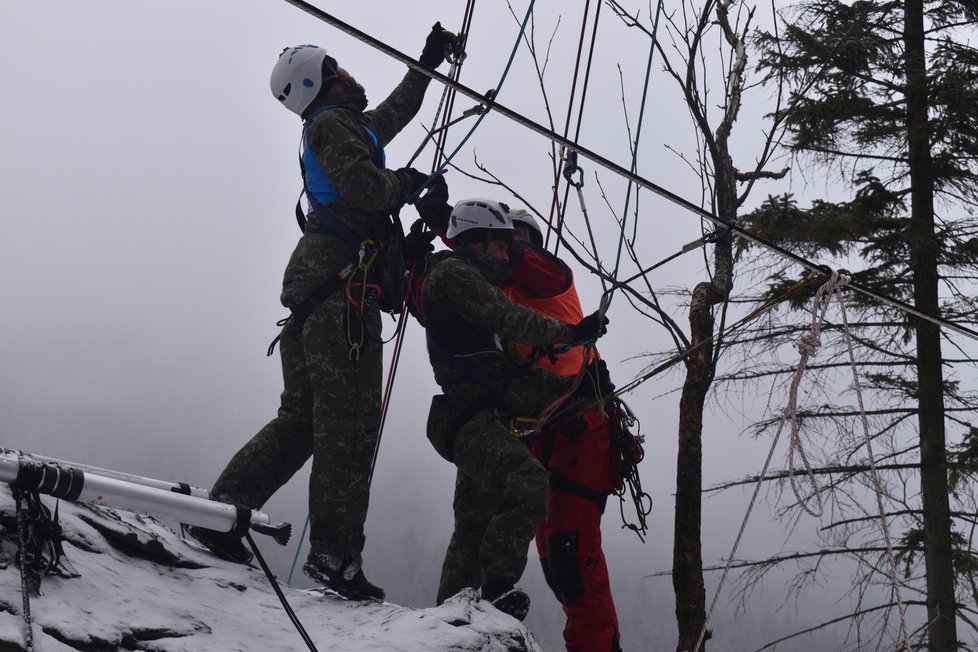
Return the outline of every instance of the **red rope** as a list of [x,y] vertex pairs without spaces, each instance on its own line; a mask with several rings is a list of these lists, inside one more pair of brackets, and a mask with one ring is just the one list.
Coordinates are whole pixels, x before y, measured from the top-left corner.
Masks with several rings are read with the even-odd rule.
[[[407,291],[402,299],[401,310],[398,320],[394,340],[395,344],[382,398],[381,411],[381,416],[378,429],[378,437],[370,469],[372,475],[379,451],[380,442],[389,409],[392,392],[403,344],[408,318],[408,311],[407,306],[409,294],[412,290],[413,285],[411,281],[415,273],[415,268],[413,264],[408,274]],[[431,168],[432,172],[437,169],[439,153],[443,151],[444,141],[448,131],[445,127],[449,120],[455,97],[456,91],[452,88],[442,114],[442,129],[439,135],[435,150],[435,157]],[[468,0],[463,17],[462,27],[459,32],[460,37],[467,34],[470,26],[475,0]],[[461,63],[455,67],[453,78],[457,82],[461,69]]]
[[[433,157],[431,171],[434,172],[439,166],[439,159],[444,151],[448,131],[447,126],[450,120],[456,96],[456,88],[450,88],[447,98],[446,107],[442,115],[442,119]],[[466,39],[469,31],[473,13],[475,0],[468,0],[464,13],[461,28],[458,33],[458,39]],[[461,72],[462,61],[458,63],[452,74],[452,79],[457,81]],[[464,52],[464,40],[462,46]]]

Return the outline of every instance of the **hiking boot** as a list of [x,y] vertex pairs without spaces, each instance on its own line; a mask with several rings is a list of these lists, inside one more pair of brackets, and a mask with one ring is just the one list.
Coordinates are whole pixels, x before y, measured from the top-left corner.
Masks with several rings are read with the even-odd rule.
[[246,546],[241,537],[230,533],[226,533],[195,526],[187,526],[187,533],[218,557],[231,562],[248,565],[253,558],[253,554]]
[[385,597],[385,591],[381,588],[374,585],[367,580],[362,570],[358,570],[356,574],[350,579],[345,578],[342,571],[333,570],[309,560],[303,565],[303,572],[313,580],[320,584],[326,589],[330,590],[347,599],[361,601],[372,600],[383,601]]
[[530,596],[524,591],[518,588],[514,588],[491,600],[492,605],[500,611],[522,622],[527,617],[530,606]]
[[513,586],[514,584],[497,577],[486,578],[482,591],[482,599],[490,602],[500,611],[521,621],[525,619],[529,611],[530,599],[526,592]]

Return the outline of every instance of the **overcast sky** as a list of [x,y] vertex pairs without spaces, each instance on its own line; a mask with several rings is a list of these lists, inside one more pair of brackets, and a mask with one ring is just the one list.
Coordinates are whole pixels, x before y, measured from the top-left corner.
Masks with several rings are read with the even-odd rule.
[[[405,72],[403,66],[284,2],[249,0],[171,3],[38,1],[0,4],[3,100],[0,104],[0,331],[5,351],[0,368],[0,445],[68,460],[209,487],[231,454],[275,414],[281,385],[278,357],[264,357],[284,310],[278,302],[282,272],[299,234],[292,213],[301,185],[297,162],[301,123],[271,97],[267,77],[282,47],[302,43],[321,44],[365,86],[372,105],[384,98]],[[429,399],[435,391],[419,327],[411,323],[375,477],[368,528],[367,569],[380,566],[380,542],[398,542],[409,534],[423,545],[443,546],[450,531],[453,468],[435,455],[423,434]],[[615,577],[650,573],[670,567],[678,374],[652,380],[628,398],[649,438],[641,475],[655,502],[648,544],[619,529],[618,508],[610,508],[604,524]],[[626,167],[630,163],[623,103],[634,135],[648,49],[647,40],[606,13],[602,18],[580,143]],[[552,179],[547,141],[492,113],[467,143],[455,162],[473,171],[473,155],[542,209],[549,209]],[[689,120],[672,84],[655,64],[644,127],[638,173],[696,203],[700,182],[669,148],[694,156]],[[464,2],[318,2],[319,6],[396,48],[417,56],[434,20],[456,30]],[[504,3],[477,3],[462,82],[480,91],[496,87],[519,28]],[[536,38],[542,52],[555,32],[545,74],[555,123],[563,128],[581,11],[563,3],[537,3]],[[706,484],[759,471],[764,451],[737,436],[747,422],[734,410],[710,418],[706,439]],[[610,334],[600,345],[619,384],[638,374],[644,363],[633,356],[668,346],[663,336],[619,299],[612,307]],[[699,218],[643,193],[638,242],[646,265],[672,253],[701,234]],[[622,211],[625,183],[607,173],[596,184],[592,167],[584,161],[586,198],[603,258],[613,260],[619,232],[610,211]],[[545,125],[548,120],[530,58],[524,47],[499,94],[500,102]],[[715,560],[730,549],[747,495],[707,502],[704,525],[708,556]],[[402,166],[418,146],[435,114],[442,88],[433,83],[418,118],[386,151],[391,167]],[[273,520],[292,520],[299,529],[305,514],[306,469],[266,506]],[[693,253],[655,273],[654,287],[691,287],[706,274],[702,253]],[[512,201],[495,189],[451,171],[447,177],[453,197],[489,195]],[[746,167],[752,163],[758,105],[737,124]],[[577,268],[586,311],[596,308],[601,287]],[[751,557],[777,549],[780,539],[748,535]],[[789,179],[754,193],[758,202],[769,193],[800,191]],[[384,562],[374,581],[392,583],[397,562]],[[572,196],[567,220],[580,229],[580,209]],[[457,143],[474,121],[454,126],[449,143]],[[634,9],[647,17],[648,3],[634,1]],[[679,305],[673,317],[685,326],[685,309]],[[415,166],[428,169],[430,148]],[[473,103],[459,96],[455,107],[466,109]]]

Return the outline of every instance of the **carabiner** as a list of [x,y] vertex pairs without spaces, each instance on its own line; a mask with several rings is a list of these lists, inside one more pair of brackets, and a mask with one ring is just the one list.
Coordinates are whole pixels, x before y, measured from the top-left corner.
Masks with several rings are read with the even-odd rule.
[[[583,170],[578,165],[578,156],[577,152],[573,150],[569,150],[566,156],[562,157],[565,162],[563,170],[563,176],[570,185],[578,189],[582,188],[584,184],[584,179]],[[575,181],[573,177],[575,173],[579,174],[579,180]]]

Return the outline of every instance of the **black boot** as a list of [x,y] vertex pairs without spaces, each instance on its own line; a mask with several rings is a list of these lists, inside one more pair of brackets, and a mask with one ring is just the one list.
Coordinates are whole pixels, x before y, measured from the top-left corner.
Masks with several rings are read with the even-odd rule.
[[309,577],[324,587],[347,599],[362,601],[370,600],[383,601],[385,597],[385,593],[383,589],[374,585],[366,578],[361,568],[351,579],[346,579],[341,571],[336,571],[315,563],[315,561],[310,559],[303,565],[303,572]]
[[188,534],[207,548],[215,555],[228,561],[248,565],[253,557],[253,553],[246,547],[241,537],[230,533],[226,533],[195,526],[187,526]]
[[514,587],[514,583],[497,578],[487,578],[482,589],[482,599],[491,602],[496,609],[521,621],[525,619],[528,613],[530,605],[530,598],[526,592]]

